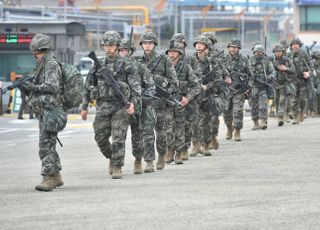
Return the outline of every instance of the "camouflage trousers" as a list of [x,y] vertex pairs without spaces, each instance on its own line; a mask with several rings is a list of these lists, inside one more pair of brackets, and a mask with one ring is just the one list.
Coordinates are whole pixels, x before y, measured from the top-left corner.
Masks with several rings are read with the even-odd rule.
[[267,119],[268,113],[267,115],[268,109],[268,99],[267,90],[264,88],[260,88],[254,87],[252,91],[251,100],[251,116],[252,120],[261,119]]
[[233,125],[234,128],[238,129],[242,129],[243,127],[243,111],[245,99],[245,95],[243,94],[237,94],[232,97],[228,99],[228,105],[227,109],[224,113],[223,115],[224,121],[227,126],[232,125]]
[[157,120],[157,118],[154,109],[150,106],[147,107],[142,109],[141,115],[140,116],[143,133],[143,156],[145,161],[151,161],[155,160],[155,135],[154,131]]
[[219,116],[212,116],[212,135],[213,137],[217,137],[218,136],[219,128],[220,123]]
[[[124,107],[116,112],[108,115],[101,113],[97,113],[93,124],[95,135],[95,139],[100,150],[105,157],[112,160],[112,165],[121,167],[124,165],[125,149],[125,143],[127,131],[129,124],[129,115]],[[112,145],[109,140],[109,139],[112,135]]]
[[[154,106],[154,109],[156,117],[155,129],[156,133],[156,139],[155,137],[156,143],[156,148],[159,155],[165,155],[167,151],[167,119],[168,115],[166,106]],[[146,152],[144,156],[144,160],[147,162],[150,161],[154,161],[156,157],[155,152],[149,151],[151,152]]]
[[193,107],[195,111],[191,111],[186,108],[185,128],[185,140],[184,151],[188,151],[188,150],[191,146],[191,142],[193,133],[192,124],[197,120],[198,112],[198,107],[195,101],[196,100],[191,100],[193,101],[189,102],[192,107]]
[[[186,114],[186,110],[185,108],[177,107],[179,108],[174,108],[172,113],[169,114],[168,125],[169,123],[168,132],[168,136],[167,136],[170,141],[168,141],[168,149],[174,150],[178,153],[184,152],[185,148],[185,130]],[[172,142],[171,140],[170,138],[172,138]]]
[[285,87],[281,87],[283,88],[276,89],[275,92],[275,96],[277,99],[275,100],[276,106],[277,109],[276,109],[278,117],[281,118],[283,118],[285,116],[287,109],[287,104],[286,102],[287,98],[286,94]]
[[52,176],[59,172],[62,169],[59,156],[56,150],[56,146],[57,138],[58,133],[53,133],[45,131],[42,129],[43,125],[40,117],[39,119],[39,156],[42,163],[41,170],[41,175],[46,176]]
[[143,155],[143,131],[141,123],[141,116],[134,114],[136,115],[131,115],[129,119],[129,122],[131,130],[131,134],[132,152],[133,156],[138,160],[141,160]]
[[209,144],[212,140],[213,136],[212,129],[212,123],[213,125],[212,119],[212,115],[210,115],[209,111],[204,111],[200,109],[199,111],[200,113],[200,117],[199,122],[201,133],[201,141],[202,145]]
[[202,136],[201,138],[202,132],[200,124],[200,110],[199,106],[201,101],[199,100],[201,99],[197,99],[196,101],[197,107],[196,107],[198,114],[192,119],[191,124],[192,135],[191,136],[192,142],[197,143],[201,143]]
[[296,94],[293,99],[293,105],[292,107],[293,111],[293,115],[297,118],[300,112],[305,112],[306,105],[307,101],[307,88],[305,83],[299,82],[295,84],[296,88]]

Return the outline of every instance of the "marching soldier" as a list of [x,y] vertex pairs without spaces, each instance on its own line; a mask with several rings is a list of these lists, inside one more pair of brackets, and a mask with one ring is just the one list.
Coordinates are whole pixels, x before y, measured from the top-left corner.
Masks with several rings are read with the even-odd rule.
[[[125,150],[125,143],[127,131],[129,124],[129,119],[136,111],[141,99],[141,89],[140,82],[135,65],[129,59],[120,57],[118,51],[121,40],[119,33],[115,31],[107,31],[103,36],[103,45],[106,56],[98,60],[104,68],[98,68],[97,64],[91,69],[86,80],[85,87],[85,97],[84,95],[81,115],[83,120],[87,119],[88,110],[87,112],[88,105],[91,100],[96,100],[96,116],[93,124],[95,135],[95,139],[101,152],[109,160],[109,172],[112,176],[112,179],[120,179],[123,177],[122,168],[124,164]],[[107,73],[101,71],[107,68],[121,87],[122,94],[129,103],[127,106],[123,104],[112,85],[107,79],[111,77],[106,75]],[[110,136],[112,136],[112,145],[109,140]]]
[[[171,92],[177,89],[178,80],[174,69],[171,62],[166,55],[162,54],[158,54],[156,51],[156,47],[158,44],[158,40],[156,36],[153,32],[146,32],[142,34],[139,45],[140,44],[144,52],[143,56],[137,57],[137,61],[141,63],[146,65],[155,80],[155,84],[166,89]],[[168,113],[171,112],[168,105],[166,100],[161,96],[157,99],[155,99],[152,105],[155,111],[157,120],[155,128],[156,132],[156,147],[158,154],[158,161],[155,167],[159,170],[162,170],[165,165],[165,155],[167,151],[167,125]],[[155,159],[155,153],[151,151],[145,154],[144,159],[147,163],[144,172],[149,173],[154,172],[154,166],[153,162]]]

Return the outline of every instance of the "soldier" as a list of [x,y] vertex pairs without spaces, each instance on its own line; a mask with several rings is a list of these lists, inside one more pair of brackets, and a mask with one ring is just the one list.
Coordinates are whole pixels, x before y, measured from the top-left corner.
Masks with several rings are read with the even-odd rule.
[[[139,43],[145,53],[141,56],[137,57],[137,61],[141,63],[146,65],[155,80],[155,84],[160,86],[171,92],[177,87],[178,80],[174,69],[171,62],[166,55],[162,54],[158,54],[156,51],[156,46],[158,45],[158,41],[156,35],[152,32],[146,32],[142,34]],[[156,146],[158,154],[158,161],[155,167],[159,170],[162,170],[165,165],[165,155],[167,151],[167,122],[168,113],[174,110],[170,110],[166,100],[159,94],[160,98],[156,99],[152,102],[152,106],[156,113],[157,120],[155,128],[156,132]],[[149,173],[154,172],[154,166],[153,161],[155,160],[155,156],[154,152],[149,152],[143,157],[147,164],[143,172]]]
[[[137,68],[137,72],[139,77],[142,90],[141,97],[142,95],[142,109],[136,109],[142,111],[138,112],[138,110],[135,115],[130,117],[129,122],[130,122],[131,132],[132,152],[135,157],[134,168],[134,174],[141,174],[142,172],[141,160],[144,154],[147,154],[149,152],[154,152],[154,142],[155,142],[153,133],[156,121],[155,113],[149,101],[153,99],[155,92],[155,84],[153,78],[148,70],[145,65],[138,62],[133,58],[131,58]],[[130,58],[136,50],[135,46],[127,39],[122,39],[119,48],[119,53],[121,57],[126,57]]]
[[[193,113],[188,112],[186,113],[185,126],[185,141],[184,150],[182,153],[182,160],[188,160],[189,158],[189,153],[188,151],[191,146],[192,128],[192,122],[196,120],[197,118],[197,112]],[[183,59],[186,60],[189,64],[189,58],[186,54],[185,48],[187,47],[188,43],[187,38],[184,34],[180,33],[176,33],[171,37],[170,41],[172,41],[180,43],[183,45],[183,54],[184,52]],[[188,103],[194,108],[195,111],[197,111],[197,105],[194,100],[193,100]]]
[[[182,164],[183,162],[182,156],[188,157],[188,152],[185,152],[185,133],[186,113],[194,113],[195,111],[190,111],[191,109],[187,107],[190,101],[198,94],[199,94],[201,89],[200,84],[191,67],[188,63],[184,56],[184,46],[182,43],[171,41],[166,51],[166,53],[170,59],[176,71],[179,82],[179,97],[176,99],[180,102],[178,106],[174,107],[173,116],[173,126],[171,130],[172,134],[171,135],[174,140],[168,144],[168,151],[166,157],[166,163],[170,163],[174,161],[177,164]],[[191,106],[191,108],[195,108]]]
[[[273,82],[276,74],[272,62],[266,57],[264,48],[258,44],[253,51],[254,55],[249,62],[250,73],[251,72],[254,84],[252,89],[251,98],[251,115],[253,122],[254,120],[254,125],[253,130],[256,130],[260,128],[264,130],[267,128],[267,114],[268,98],[270,98],[269,92],[271,91],[270,86]],[[259,124],[259,118],[260,120],[260,127]]]
[[62,72],[59,64],[50,52],[51,46],[50,36],[42,34],[36,34],[33,38],[30,44],[30,49],[36,60],[36,65],[34,73],[35,79],[32,83],[30,82],[25,83],[22,89],[29,93],[28,106],[30,106],[39,122],[39,130],[40,134],[39,141],[39,156],[42,163],[41,174],[43,177],[43,181],[38,185],[34,188],[39,191],[51,191],[55,188],[62,186],[63,183],[60,172],[62,169],[59,156],[56,150],[56,145],[58,133],[60,131],[64,128],[67,122],[67,113],[64,111],[62,103]]
[[314,79],[314,83],[316,90],[316,100],[315,107],[316,115],[320,115],[320,51],[314,51],[312,55],[313,63],[316,74],[316,75]]
[[295,90],[293,81],[295,80],[295,75],[296,73],[293,64],[291,60],[284,56],[286,49],[280,44],[276,44],[273,49],[274,56],[273,61],[274,67],[276,71],[275,88],[275,96],[279,100],[275,100],[277,109],[278,119],[278,126],[283,126],[284,122],[284,116],[287,110],[286,105],[286,98],[291,97],[295,94]]
[[[83,120],[86,120],[88,112],[87,109],[90,100],[96,100],[97,108],[96,116],[93,124],[95,135],[95,139],[101,152],[109,160],[109,172],[112,176],[112,179],[121,179],[123,175],[121,169],[124,164],[125,150],[125,143],[127,131],[129,124],[129,116],[134,114],[138,105],[140,104],[141,88],[139,79],[133,62],[126,58],[121,58],[118,53],[118,49],[121,42],[121,36],[115,31],[107,31],[103,36],[103,43],[106,56],[99,60],[103,67],[107,68],[119,84],[123,95],[128,102],[128,105],[124,105],[115,91],[114,86],[108,81],[108,77],[101,67],[100,70],[96,65],[91,69],[86,80],[85,87],[85,97],[84,95],[81,115]],[[112,136],[112,145],[109,140],[110,136]]]
[[290,58],[293,62],[294,65],[297,72],[297,81],[295,85],[296,89],[296,93],[293,102],[293,108],[294,122],[291,124],[298,124],[304,120],[304,115],[306,107],[307,99],[307,82],[311,76],[311,74],[313,71],[313,66],[309,57],[306,52],[301,49],[303,44],[299,38],[295,38],[290,42],[290,47],[291,51]]
[[[222,61],[223,61],[225,55],[224,54],[224,50],[220,50],[213,46],[218,42],[217,40],[215,32],[205,32],[201,34],[205,36],[209,39],[210,43],[210,50],[209,55],[211,58],[212,59],[219,63],[221,69],[222,69],[224,77],[225,76],[228,76],[227,71],[225,68],[225,66]],[[219,143],[217,139],[219,128],[220,122],[219,117],[215,116],[213,116],[212,123],[212,134],[213,138],[210,145],[210,149],[216,149],[216,151],[219,147]]]
[[[222,79],[222,71],[218,62],[214,60],[209,57],[209,52],[210,44],[209,40],[206,36],[202,35],[198,35],[195,40],[194,45],[196,50],[196,54],[191,57],[191,66],[198,66],[197,71],[201,80],[201,84],[202,90],[201,94],[198,99],[199,107],[199,120],[193,124],[193,130],[198,130],[198,132],[194,132],[192,139],[193,144],[193,148],[189,156],[195,156],[199,153],[201,153],[205,156],[212,156],[209,150],[209,146],[213,138],[212,133],[212,119],[217,119],[218,113],[213,113],[217,108],[215,98],[219,97],[219,89]],[[201,150],[198,148],[202,146]]]
[[[229,96],[227,109],[224,113],[224,121],[227,127],[227,131],[226,138],[227,140],[232,139],[233,135],[233,131],[235,130],[234,136],[234,140],[241,141],[240,131],[243,127],[243,110],[245,99],[245,95],[249,92],[246,90],[238,90],[238,92],[233,92],[231,96]],[[223,62],[225,65],[229,75],[231,78],[233,77],[232,81],[237,82],[241,84],[245,84],[245,82],[240,82],[239,78],[237,78],[237,75],[238,74],[242,74],[246,76],[247,80],[250,76],[250,72],[248,66],[248,59],[240,53],[241,45],[240,40],[233,38],[228,42],[227,48],[228,47],[229,52],[224,59]],[[245,87],[252,88],[252,82],[248,81]],[[237,73],[237,74],[233,74],[233,73]]]

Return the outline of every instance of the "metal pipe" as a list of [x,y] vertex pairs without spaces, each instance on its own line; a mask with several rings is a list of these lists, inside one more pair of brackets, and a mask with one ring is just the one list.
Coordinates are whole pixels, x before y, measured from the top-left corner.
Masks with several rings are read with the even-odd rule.
[[0,21],[3,21],[3,16],[4,18],[3,11],[3,2],[0,2]]
[[145,6],[96,6],[98,7],[90,6],[82,6],[84,7],[79,7],[80,10],[85,10],[98,11],[96,10],[105,11],[122,11],[120,10],[127,11],[132,11],[139,10],[143,11],[144,15],[144,23],[147,27],[149,24],[149,9]]

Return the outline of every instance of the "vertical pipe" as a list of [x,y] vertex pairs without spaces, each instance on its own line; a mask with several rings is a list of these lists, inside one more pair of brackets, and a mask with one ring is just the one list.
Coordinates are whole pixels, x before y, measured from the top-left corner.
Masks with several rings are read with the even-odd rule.
[[174,14],[175,12],[174,16],[175,18],[174,25],[174,33],[178,33],[178,0],[176,0],[175,3],[175,7]]

